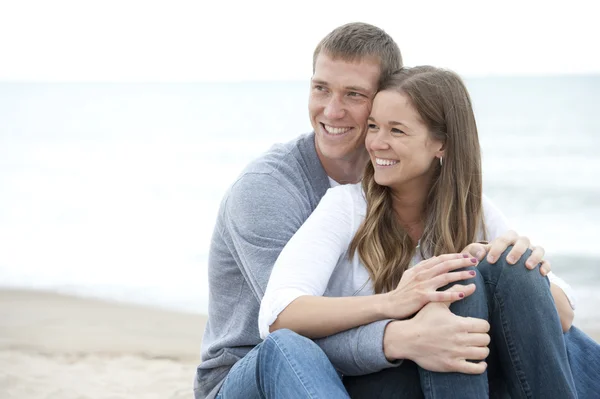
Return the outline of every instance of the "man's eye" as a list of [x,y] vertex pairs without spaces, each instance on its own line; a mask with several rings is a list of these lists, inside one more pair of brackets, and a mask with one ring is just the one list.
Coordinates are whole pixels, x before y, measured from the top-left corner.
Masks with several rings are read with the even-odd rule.
[[357,92],[350,92],[348,95],[352,97],[360,97],[363,95]]

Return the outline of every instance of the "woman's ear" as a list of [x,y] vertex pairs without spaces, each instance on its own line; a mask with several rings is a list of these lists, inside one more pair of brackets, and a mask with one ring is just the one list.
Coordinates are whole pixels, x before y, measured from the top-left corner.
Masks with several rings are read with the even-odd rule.
[[434,144],[434,148],[438,148],[437,149],[434,154],[436,158],[441,159],[443,159],[445,156],[446,140],[442,140],[436,139],[433,144]]
[[446,144],[442,143],[440,144],[440,148],[436,151],[435,156],[438,158],[443,158],[445,155],[445,145]]

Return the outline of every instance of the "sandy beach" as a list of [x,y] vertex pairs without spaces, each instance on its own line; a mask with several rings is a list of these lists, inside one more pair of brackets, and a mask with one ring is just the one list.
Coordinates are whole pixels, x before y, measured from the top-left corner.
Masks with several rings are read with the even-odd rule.
[[59,399],[109,398],[168,399],[191,398],[194,373],[200,354],[200,344],[206,318],[199,315],[179,313],[131,305],[32,291],[0,290],[0,399],[46,398]]
[[[200,342],[206,318],[202,316],[168,311],[126,304],[33,291],[0,290],[0,399],[25,398],[72,399],[100,398],[175,399],[192,397],[192,382],[200,351]],[[600,331],[586,331],[596,339],[600,340]]]

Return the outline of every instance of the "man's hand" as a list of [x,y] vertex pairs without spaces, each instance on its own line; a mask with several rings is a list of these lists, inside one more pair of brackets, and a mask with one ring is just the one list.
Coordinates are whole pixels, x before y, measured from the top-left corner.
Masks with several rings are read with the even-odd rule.
[[[424,306],[412,319],[400,321],[394,321],[388,324],[384,336],[384,351],[388,359],[410,359],[425,369],[436,372],[459,372],[469,374],[481,374],[486,370],[487,364],[483,361],[489,354],[488,346],[490,339],[488,332],[490,327],[488,322],[481,319],[457,316],[453,314],[445,304],[432,302]],[[476,361],[480,362],[471,362],[466,359]]]
[[487,244],[483,243],[473,243],[464,248],[462,252],[469,254],[481,261],[487,256],[486,260],[491,264],[495,263],[507,248],[512,245],[513,247],[507,256],[507,263],[515,265],[523,255],[527,249],[532,249],[531,254],[525,263],[526,267],[531,270],[540,264],[540,273],[545,276],[551,271],[551,265],[549,261],[543,259],[545,252],[542,246],[532,246],[529,239],[524,236],[520,236],[515,232],[510,230]]

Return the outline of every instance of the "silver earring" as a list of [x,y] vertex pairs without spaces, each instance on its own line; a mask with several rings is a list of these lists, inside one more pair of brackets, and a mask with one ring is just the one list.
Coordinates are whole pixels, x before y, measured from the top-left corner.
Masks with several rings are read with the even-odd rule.
[[441,167],[443,164],[443,157],[441,157],[439,158],[440,164]]

